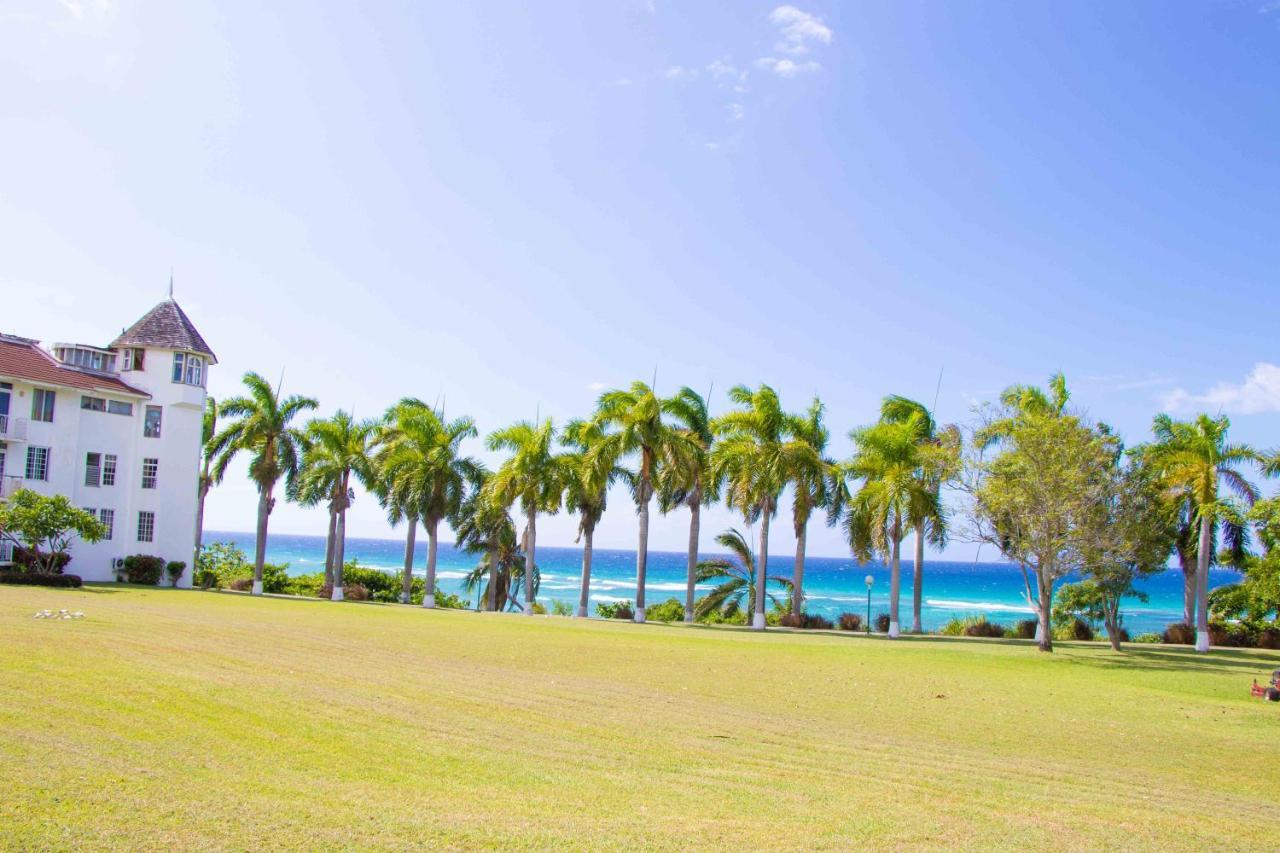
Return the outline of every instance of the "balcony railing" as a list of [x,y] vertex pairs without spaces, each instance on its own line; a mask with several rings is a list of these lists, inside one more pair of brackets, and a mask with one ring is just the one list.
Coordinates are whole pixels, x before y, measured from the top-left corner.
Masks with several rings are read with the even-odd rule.
[[13,417],[6,414],[0,414],[0,439],[5,440],[25,440],[27,436],[27,418]]

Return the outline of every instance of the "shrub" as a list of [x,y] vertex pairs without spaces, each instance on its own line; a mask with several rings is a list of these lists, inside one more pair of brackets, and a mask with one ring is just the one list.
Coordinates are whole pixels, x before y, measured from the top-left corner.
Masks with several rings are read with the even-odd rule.
[[1145,644],[1157,644],[1163,642],[1163,638],[1161,634],[1150,632],[1146,633],[1140,634],[1133,638],[1133,642]]
[[858,631],[862,630],[863,626],[862,618],[859,614],[850,612],[843,612],[838,618],[839,629],[846,631]]
[[25,571],[15,572],[0,572],[0,584],[40,586],[62,588],[76,588],[82,586],[82,580],[78,575],[58,574],[52,574]]
[[[344,600],[361,601],[368,601],[370,597],[369,591],[361,583],[348,583],[344,577],[343,594]],[[331,599],[333,590],[332,584],[322,584],[318,593],[319,597],[325,599]]]
[[1057,640],[1081,640],[1086,641],[1093,640],[1095,636],[1094,630],[1088,622],[1079,617],[1074,617],[1068,622],[1056,624],[1053,628],[1053,638]]
[[1280,649],[1280,627],[1276,626],[1268,626],[1261,629],[1257,634],[1256,643],[1257,647],[1265,649]]
[[998,623],[989,621],[985,615],[972,615],[962,618],[955,618],[944,625],[940,633],[947,636],[985,637],[1005,637],[1007,629]]
[[241,578],[236,578],[228,584],[228,588],[235,591],[251,591],[253,586],[253,579],[250,577],[243,577]]
[[[443,593],[437,587],[434,591],[434,599],[437,607],[441,608],[456,609],[469,609],[470,605],[467,601],[452,593],[448,594]],[[535,605],[535,612],[537,607],[542,605]],[[545,614],[545,607],[543,610]]]
[[571,603],[558,599],[552,601],[552,614],[558,616],[572,616],[574,609]]
[[171,561],[166,564],[165,570],[172,586],[176,587],[179,580],[186,570],[186,563],[181,561]]
[[672,597],[664,601],[647,607],[645,611],[646,620],[666,623],[682,621],[684,617],[684,606],[677,598]]
[[1195,628],[1189,624],[1180,622],[1168,625],[1163,633],[1163,642],[1169,644],[1193,645],[1195,641]]
[[749,618],[747,611],[739,610],[728,615],[721,610],[717,609],[709,611],[701,616],[696,617],[696,621],[701,624],[742,626],[748,624]]
[[1241,624],[1227,624],[1214,622],[1209,624],[1210,643],[1215,646],[1238,647],[1251,647],[1255,645],[1255,637],[1248,627]]
[[890,617],[888,613],[880,613],[875,617],[874,624],[874,629],[880,633],[887,633],[890,626]]
[[634,616],[634,611],[632,602],[628,600],[605,603],[598,603],[596,609],[599,616],[606,619],[612,619],[631,620]]
[[[536,615],[546,615],[547,613],[546,607],[540,602],[535,601],[532,606],[532,612]],[[437,597],[440,595],[437,589]]]
[[806,629],[830,629],[834,627],[831,621],[817,614],[792,614],[788,613],[779,617],[779,625],[784,627]]
[[[12,561],[27,571],[44,571],[45,562],[49,556],[37,550],[31,550],[17,545],[12,552]],[[67,552],[61,552],[53,556],[52,573],[61,574],[71,559],[71,554]]]
[[124,561],[124,570],[129,583],[145,585],[157,585],[165,568],[165,561],[158,556],[137,554],[126,557]]
[[1034,618],[1030,618],[1017,621],[1009,632],[1012,638],[1021,639],[1034,639],[1040,622]]

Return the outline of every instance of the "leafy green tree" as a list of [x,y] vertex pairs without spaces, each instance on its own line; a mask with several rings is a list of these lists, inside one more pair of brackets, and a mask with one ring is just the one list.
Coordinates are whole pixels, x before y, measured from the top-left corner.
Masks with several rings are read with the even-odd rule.
[[963,488],[971,498],[969,509],[972,538],[992,545],[1022,570],[1025,597],[1037,616],[1039,649],[1052,652],[1051,616],[1055,581],[1080,568],[1079,523],[1105,494],[1106,479],[1116,451],[1116,441],[1105,430],[1093,428],[1066,408],[1069,397],[1061,373],[1051,379],[1049,393],[1026,386],[1014,386],[1002,393],[1000,405],[984,412],[984,423],[976,430]]
[[342,600],[344,596],[346,513],[354,498],[354,482],[358,481],[367,488],[374,483],[373,443],[375,424],[368,421],[356,421],[350,413],[340,410],[330,418],[310,420],[303,434],[304,442],[300,471],[290,489],[290,496],[304,505],[313,506],[323,501],[327,503],[329,514],[329,531],[326,548],[325,585],[331,585],[331,600]]
[[815,463],[820,458],[810,443],[793,438],[794,422],[783,410],[776,392],[766,384],[754,390],[740,384],[729,391],[729,398],[736,408],[712,420],[712,431],[718,440],[711,455],[713,476],[724,483],[726,502],[740,512],[748,523],[758,520],[761,525],[752,626],[754,630],[764,630],[766,624],[765,599],[770,521],[776,512],[780,493],[792,479],[796,471]]
[[597,421],[575,420],[567,423],[560,439],[564,446],[573,448],[574,452],[564,455],[566,508],[579,516],[578,539],[583,542],[583,553],[579,600],[575,612],[576,617],[586,618],[590,594],[594,531],[607,507],[607,497],[609,488],[615,480],[630,473],[619,467],[607,449],[599,448],[604,439],[604,433]]
[[1172,494],[1184,496],[1191,502],[1199,528],[1197,533],[1196,604],[1197,651],[1207,652],[1210,644],[1208,616],[1208,576],[1215,536],[1215,523],[1228,515],[1229,509],[1222,497],[1223,487],[1250,506],[1258,499],[1258,489],[1243,475],[1243,466],[1267,464],[1265,458],[1249,445],[1228,443],[1229,419],[1224,416],[1213,418],[1203,414],[1188,422],[1176,421],[1166,414],[1159,414],[1152,423],[1156,441],[1149,450],[1151,461],[1160,472],[1166,486]]
[[1238,620],[1252,630],[1267,629],[1280,630],[1280,576],[1280,497],[1257,501],[1248,514],[1248,519],[1255,527],[1263,550],[1261,554],[1249,557],[1245,562],[1241,581],[1214,589],[1209,593],[1209,609],[1213,617],[1224,620]]
[[690,512],[684,621],[691,622],[695,620],[695,600],[700,538],[700,513],[702,507],[719,499],[720,483],[714,475],[711,454],[714,443],[709,407],[706,399],[690,388],[684,386],[676,395],[663,401],[663,410],[675,420],[675,427],[681,440],[674,443],[669,462],[660,473],[659,503],[661,511],[666,513],[681,505],[686,506]]
[[273,389],[265,378],[254,372],[248,372],[242,379],[249,394],[224,400],[219,407],[220,417],[233,419],[212,438],[212,452],[216,459],[212,472],[215,481],[220,482],[232,460],[242,451],[249,455],[249,475],[259,491],[256,531],[253,595],[261,595],[263,591],[263,572],[269,517],[275,505],[274,490],[283,476],[287,489],[299,472],[301,449],[306,443],[301,431],[290,424],[300,413],[318,408],[315,398],[293,395],[281,399],[279,389]]
[[[536,521],[539,513],[556,514],[560,509],[567,477],[567,467],[562,456],[553,452],[556,430],[551,418],[536,424],[524,420],[488,435],[487,446],[492,451],[506,450],[511,454],[492,476],[487,490],[491,499],[506,510],[519,501],[526,520],[524,554],[531,575],[536,573]],[[531,582],[524,584],[525,599],[523,613],[533,616],[537,585]]]
[[418,400],[405,399],[392,408],[375,457],[385,505],[403,508],[400,512],[421,520],[429,539],[422,607],[431,608],[436,604],[435,590],[439,523],[456,514],[466,494],[467,484],[480,476],[481,464],[471,457],[462,455],[461,442],[478,435],[473,420],[467,417],[447,421],[437,411]]
[[607,390],[599,399],[594,421],[602,428],[603,438],[597,443],[595,453],[616,460],[621,460],[634,454],[639,458],[634,477],[629,478],[637,510],[639,525],[637,556],[637,589],[634,621],[645,621],[645,588],[647,564],[650,506],[661,467],[671,458],[674,443],[680,439],[677,432],[663,420],[663,404],[651,387],[637,380],[626,390]]
[[922,616],[924,550],[926,540],[938,548],[946,547],[948,532],[948,517],[941,499],[941,489],[947,483],[955,479],[959,472],[962,442],[959,428],[954,425],[939,426],[928,409],[922,403],[897,395],[890,395],[881,402],[881,421],[914,424],[916,428],[915,440],[920,456],[920,464],[915,474],[922,487],[934,494],[934,500],[912,503],[913,513],[909,520],[914,533],[912,633],[922,632]]
[[[721,621],[734,622],[758,598],[766,597],[766,591],[758,585],[765,576],[760,574],[749,543],[740,531],[732,529],[717,535],[716,542],[729,551],[731,558],[717,558],[699,562],[697,578],[699,582],[717,582],[716,587],[696,603],[696,619],[703,620],[716,613]],[[768,576],[766,580],[782,590],[784,598],[780,599],[770,591],[767,596],[777,610],[784,609],[786,599],[790,597],[791,582],[784,577]]]
[[106,534],[106,529],[92,514],[76,507],[63,495],[44,496],[29,489],[22,488],[0,503],[0,537],[28,550],[33,558],[32,566],[40,573],[54,574],[65,561],[64,557],[73,539],[77,537],[86,542],[92,543],[100,541]]
[[[456,537],[456,547],[467,553],[479,555],[478,564],[465,578],[464,585],[469,594],[483,582],[485,609],[494,612],[506,609],[508,602],[524,579],[525,561],[515,529],[506,507],[492,498],[492,474],[483,470],[471,482],[466,497],[451,521]],[[539,586],[535,575],[533,587],[535,595]]]
[[797,615],[804,614],[804,599],[803,590],[808,524],[813,512],[830,506],[833,499],[833,483],[837,475],[837,463],[825,456],[830,434],[823,421],[825,407],[816,396],[807,411],[802,415],[790,417],[790,432],[795,440],[807,446],[811,452],[794,454],[788,473],[793,493],[793,528],[796,540],[796,553],[793,574],[791,612]]

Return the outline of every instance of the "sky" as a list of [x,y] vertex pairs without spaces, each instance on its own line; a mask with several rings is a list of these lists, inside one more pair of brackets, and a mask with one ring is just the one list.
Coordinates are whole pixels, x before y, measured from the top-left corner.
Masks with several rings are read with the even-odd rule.
[[[256,3],[6,0],[0,17],[0,330],[44,339],[104,343],[165,296],[172,270],[175,295],[219,356],[208,383],[216,398],[235,394],[247,369],[365,418],[405,395],[442,403],[448,415],[473,415],[482,434],[521,418],[586,416],[602,389],[655,378],[659,392],[711,389],[716,412],[732,384],[770,382],[794,411],[822,396],[838,457],[849,454],[848,429],[874,421],[881,396],[896,392],[935,404],[940,421],[962,423],[1004,387],[1066,372],[1075,403],[1137,443],[1157,411],[1228,413],[1236,440],[1280,446],[1280,352],[1276,332],[1280,230],[1280,3],[1270,0],[1183,2],[696,2]],[[208,529],[252,530],[255,495],[240,468],[208,500]],[[597,547],[635,547],[635,508],[620,491],[596,536]],[[348,517],[351,536],[396,536],[373,498],[360,493]],[[271,518],[275,532],[324,534],[325,512],[281,504]],[[688,538],[686,513],[653,519],[651,547],[680,551]],[[570,546],[577,524],[566,514],[539,522],[539,543]],[[812,525],[810,554],[847,554],[837,531]],[[741,521],[719,507],[703,517],[704,538]],[[790,524],[777,523],[770,552],[792,552]],[[955,540],[945,558],[994,557]],[[500,461],[476,439],[468,451],[491,464]]]

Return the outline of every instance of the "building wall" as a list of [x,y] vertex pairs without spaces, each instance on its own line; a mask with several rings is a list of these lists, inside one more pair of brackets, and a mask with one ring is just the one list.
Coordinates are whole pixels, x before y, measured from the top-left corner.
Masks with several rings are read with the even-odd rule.
[[[114,581],[114,560],[133,554],[150,554],[188,564],[179,586],[191,585],[202,415],[206,395],[205,388],[171,383],[172,351],[147,349],[144,371],[121,372],[122,380],[152,395],[150,400],[100,393],[93,395],[133,403],[133,415],[129,416],[81,409],[81,390],[57,389],[53,423],[30,421],[34,385],[14,380],[10,416],[28,419],[26,441],[9,441],[6,450],[5,475],[10,488],[25,472],[28,446],[51,447],[48,482],[24,480],[19,484],[43,494],[66,494],[79,508],[110,509],[115,513],[112,539],[95,543],[77,542],[71,547],[72,561],[67,570],[89,581]],[[118,456],[115,485],[86,486],[86,455],[91,452]],[[146,405],[162,406],[161,437],[144,437]],[[138,513],[145,510],[156,513],[153,542],[138,542]],[[158,459],[156,489],[142,489],[144,458]]]

